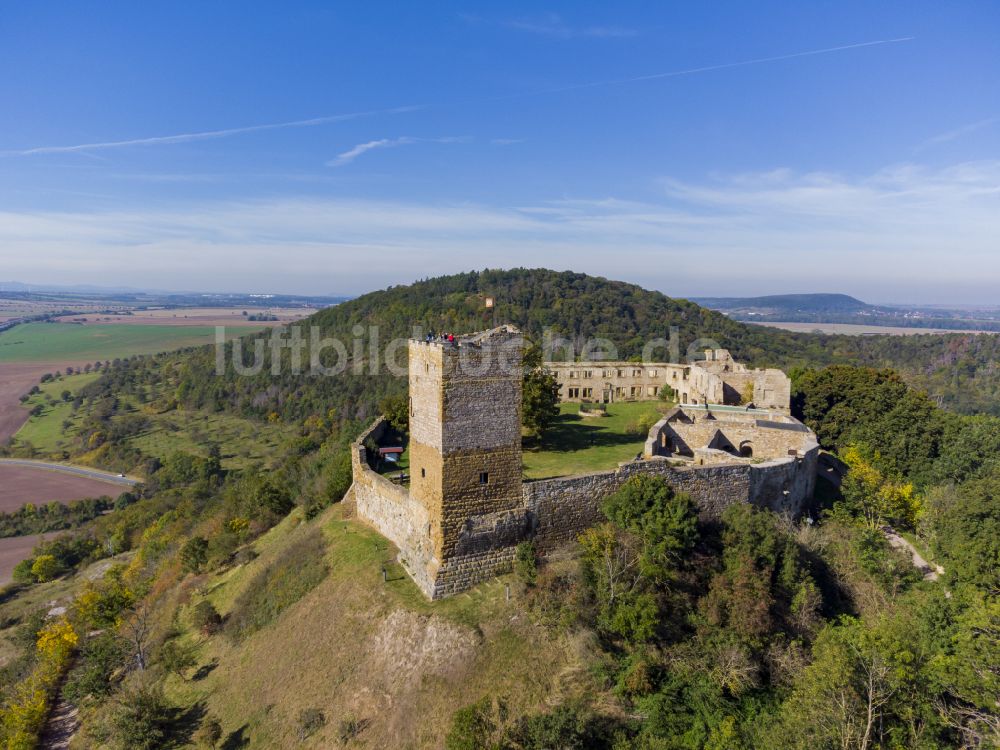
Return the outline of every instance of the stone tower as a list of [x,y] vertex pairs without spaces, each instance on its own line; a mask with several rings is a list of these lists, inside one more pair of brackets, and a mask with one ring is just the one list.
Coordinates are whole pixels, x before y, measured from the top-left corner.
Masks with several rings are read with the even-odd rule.
[[503,326],[480,333],[456,338],[454,342],[413,340],[409,341],[410,496],[427,510],[431,558],[429,574],[440,586],[451,590],[455,577],[468,575],[460,570],[475,557],[486,568],[492,563],[482,558],[488,547],[495,550],[498,540],[495,531],[509,525],[522,503],[521,410],[523,336],[515,327]]

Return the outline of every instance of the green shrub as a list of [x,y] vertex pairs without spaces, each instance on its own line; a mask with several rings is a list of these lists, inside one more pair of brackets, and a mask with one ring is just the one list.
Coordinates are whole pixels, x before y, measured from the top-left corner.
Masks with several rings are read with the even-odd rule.
[[129,658],[127,645],[114,631],[106,631],[100,635],[86,640],[82,644],[76,663],[69,673],[62,693],[68,700],[77,703],[89,696],[103,698],[111,693],[114,686],[112,680],[115,673],[125,665]]
[[193,738],[198,746],[211,750],[217,746],[222,737],[223,731],[220,722],[214,718],[206,717],[201,723]]
[[141,686],[127,691],[120,695],[111,717],[110,730],[111,746],[123,750],[155,750],[163,747],[170,720],[170,707],[166,704],[161,688]]
[[192,614],[192,625],[206,635],[212,635],[218,630],[222,622],[221,617],[212,603],[207,600],[203,600],[196,605]]
[[538,570],[537,567],[537,555],[535,546],[533,542],[523,542],[517,545],[515,554],[514,567],[515,572],[520,579],[528,586],[533,586],[536,582]]
[[196,650],[193,644],[173,638],[162,645],[159,657],[163,668],[167,671],[175,674],[183,679],[184,673],[196,664]]
[[321,729],[326,723],[326,719],[322,711],[317,708],[308,708],[300,711],[297,718],[299,741],[304,740]]
[[239,640],[262,628],[277,618],[282,611],[296,602],[324,579],[328,571],[325,559],[326,544],[321,532],[315,528],[305,528],[295,540],[267,567],[256,575],[237,599],[226,625],[226,633],[235,640]]
[[197,574],[201,572],[208,560],[208,551],[209,545],[208,540],[203,537],[195,536],[188,540],[181,549],[180,554],[180,560],[185,571]]

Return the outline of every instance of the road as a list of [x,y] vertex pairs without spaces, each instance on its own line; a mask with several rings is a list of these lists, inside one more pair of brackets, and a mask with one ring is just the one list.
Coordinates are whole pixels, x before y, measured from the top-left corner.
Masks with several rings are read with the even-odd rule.
[[127,477],[122,477],[115,474],[89,468],[65,464],[25,459],[0,458],[0,464],[30,467],[81,476],[127,487],[135,486],[140,481]]

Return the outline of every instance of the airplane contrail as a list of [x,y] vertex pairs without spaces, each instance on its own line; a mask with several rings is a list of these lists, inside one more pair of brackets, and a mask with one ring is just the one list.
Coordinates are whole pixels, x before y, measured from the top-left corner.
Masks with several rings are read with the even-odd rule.
[[766,57],[658,73],[619,79],[587,82],[511,95],[511,97],[555,93],[605,86],[616,85],[682,76],[798,58],[826,54],[854,49],[911,41],[916,38],[912,36],[872,41]]
[[220,138],[255,132],[300,127],[309,127],[382,114],[397,114],[418,110],[421,106],[406,106],[395,108],[347,113],[299,120],[222,129],[115,141],[97,142],[63,146],[49,146],[0,152],[0,156],[27,156],[40,154],[73,153],[132,146],[153,145],[164,145]]
[[[424,104],[366,111],[284,122],[125,140],[88,143],[64,146],[48,146],[0,152],[0,156],[22,156],[82,152],[133,146],[154,145],[164,145],[228,137],[248,133],[299,127],[309,127],[382,114],[400,114],[430,108]],[[499,100],[557,93],[593,88],[663,79],[832,53],[868,47],[913,41],[914,36],[864,42],[766,57],[602,81],[595,81],[489,98],[481,101]]]

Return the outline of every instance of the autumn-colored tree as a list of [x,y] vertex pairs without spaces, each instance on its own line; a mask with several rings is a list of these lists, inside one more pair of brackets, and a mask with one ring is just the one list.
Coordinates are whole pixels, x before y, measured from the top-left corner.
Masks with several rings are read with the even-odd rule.
[[921,502],[911,483],[886,477],[875,465],[880,461],[877,453],[869,459],[857,446],[848,446],[842,453],[841,457],[849,469],[841,488],[846,508],[869,528],[875,530],[890,522],[913,528],[921,509]]

